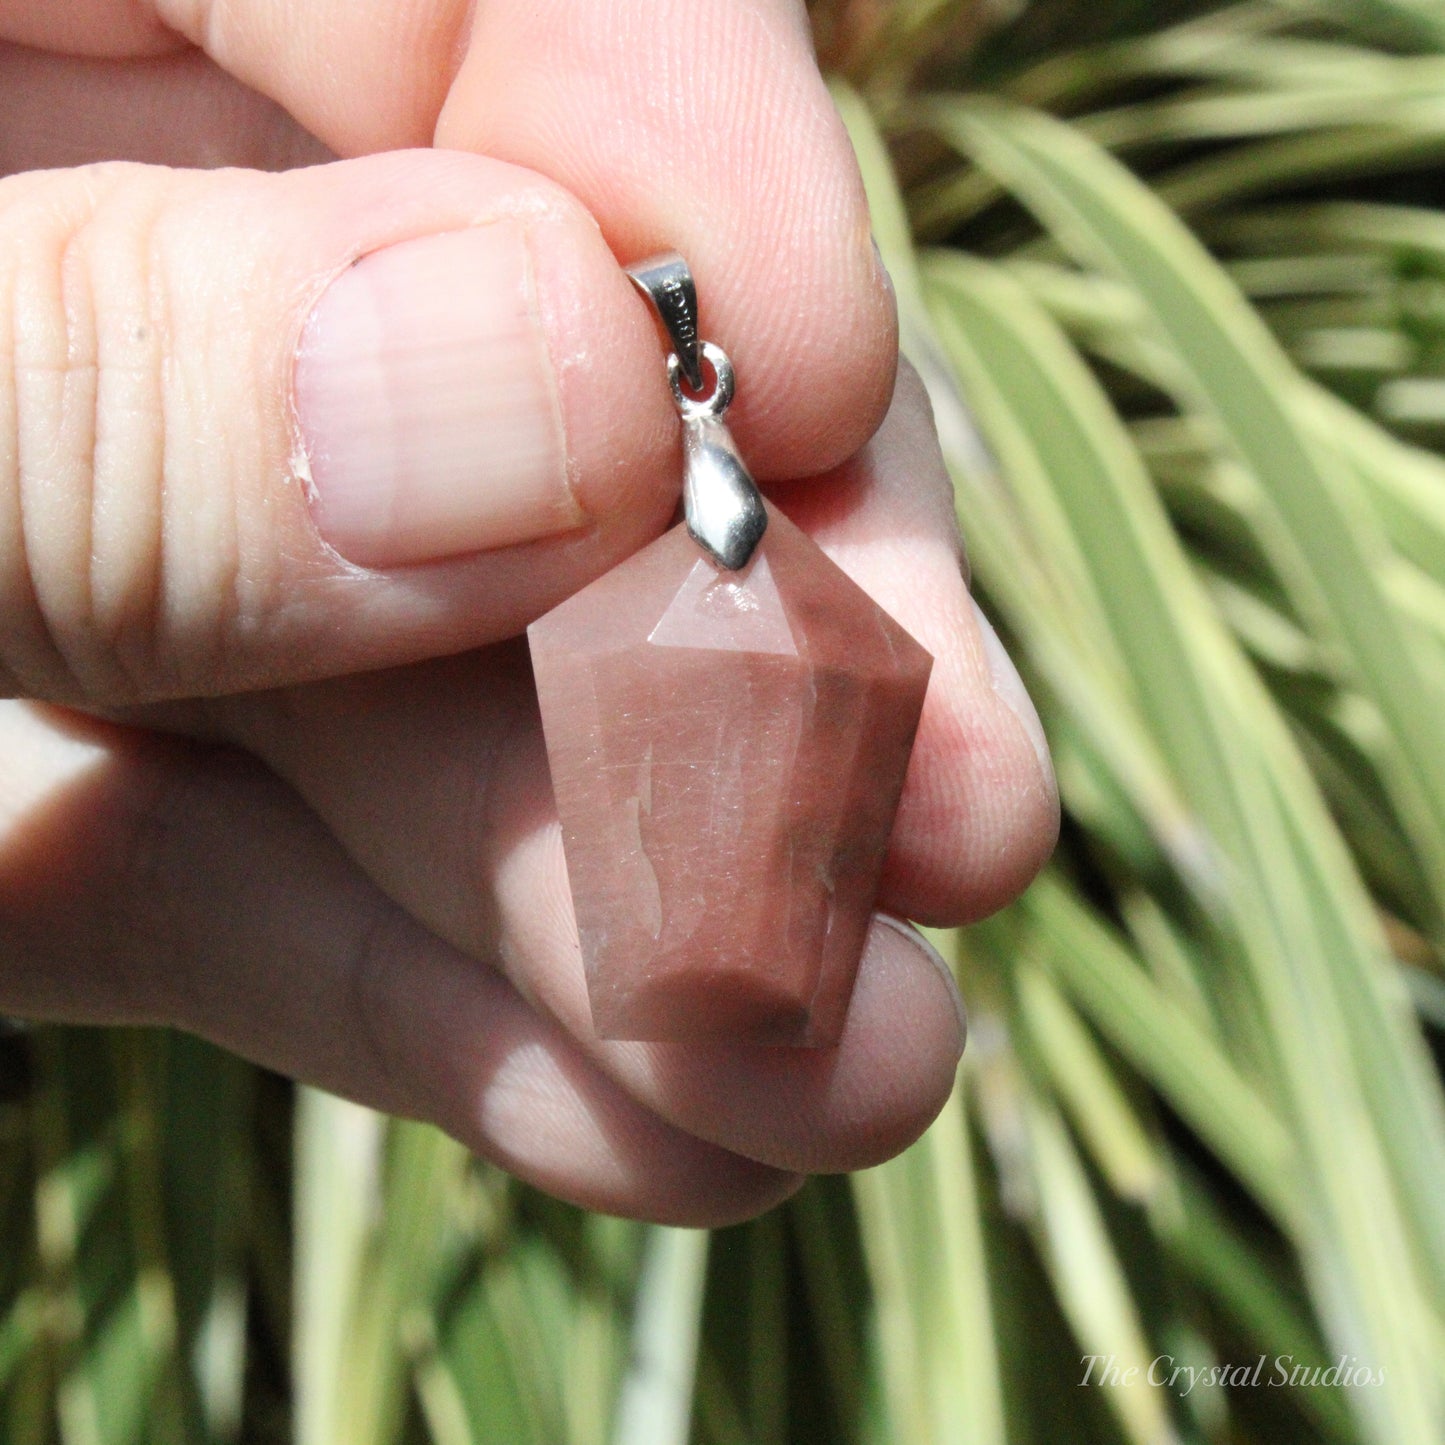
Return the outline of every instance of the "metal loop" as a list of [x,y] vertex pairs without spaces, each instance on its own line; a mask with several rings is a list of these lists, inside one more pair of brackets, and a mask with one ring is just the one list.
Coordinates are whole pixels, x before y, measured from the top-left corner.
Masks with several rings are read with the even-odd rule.
[[715,373],[715,383],[713,389],[707,396],[699,398],[689,397],[682,388],[683,366],[676,353],[669,354],[667,362],[668,379],[679,413],[684,421],[707,417],[720,418],[732,401],[734,393],[734,372],[732,364],[724,351],[713,343],[704,341],[700,348],[702,357]]
[[[734,369],[723,349],[698,337],[696,288],[684,257],[671,251],[628,268],[628,275],[652,306],[674,347],[667,357],[667,377],[684,429],[684,511],[689,534],[720,567],[736,571],[746,567],[768,526],[767,510],[722,418],[734,396]],[[713,388],[704,396],[704,361],[713,371]]]

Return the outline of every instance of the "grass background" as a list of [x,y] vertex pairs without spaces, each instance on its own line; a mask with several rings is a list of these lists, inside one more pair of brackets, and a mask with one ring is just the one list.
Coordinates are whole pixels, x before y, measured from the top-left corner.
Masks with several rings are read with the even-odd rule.
[[[587,1216],[518,1186],[437,1133],[289,1085],[178,1035],[41,1029],[0,1037],[0,1441],[34,1445],[296,1441],[301,1445],[1002,1442],[1430,1442],[1445,1439],[1445,1123],[1438,1069],[1445,1003],[1445,5],[1432,0],[1265,0],[1227,7],[1118,1],[818,0],[815,29],[868,181],[878,238],[898,287],[906,347],[930,385],[979,589],[1021,663],[1056,753],[1066,818],[1058,857],[1022,901],[982,926],[936,939],[957,965],[973,1028],[957,1091],[925,1139],[895,1162],[850,1178],[819,1179],[764,1220],[709,1236]],[[1219,1368],[1264,1359],[1261,1380],[1344,1364],[1379,1383],[1230,1385]],[[1080,1389],[1083,1356],[1106,1356],[1130,1383]],[[1159,1358],[1199,1372],[1194,1388],[1150,1383]]]

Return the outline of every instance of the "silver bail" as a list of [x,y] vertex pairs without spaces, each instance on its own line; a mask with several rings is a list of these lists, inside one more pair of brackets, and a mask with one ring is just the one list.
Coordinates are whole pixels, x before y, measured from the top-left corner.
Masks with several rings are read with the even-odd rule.
[[[667,361],[667,376],[684,429],[684,511],[688,533],[723,568],[737,572],[748,564],[768,525],[763,500],[722,417],[734,395],[734,374],[730,360],[720,348],[697,337],[695,284],[685,260],[675,252],[629,267],[628,275],[654,306],[675,346]],[[703,388],[703,360],[713,369],[715,383],[709,396],[689,396],[683,389],[683,378],[694,393]],[[689,369],[685,347],[691,349],[696,376]]]
[[678,252],[668,252],[650,258],[626,269],[628,276],[653,305],[667,332],[690,388],[699,392],[703,387],[702,359],[697,316],[698,312],[695,281],[685,259]]

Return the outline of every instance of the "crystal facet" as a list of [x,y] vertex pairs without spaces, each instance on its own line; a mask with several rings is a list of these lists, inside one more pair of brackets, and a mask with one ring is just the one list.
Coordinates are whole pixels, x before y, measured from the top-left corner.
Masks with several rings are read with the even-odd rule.
[[931,667],[931,656],[775,508],[769,506],[767,532],[747,568],[731,573],[713,563],[680,525],[531,625],[530,645],[595,1027],[602,1038],[832,1044],[842,1029]]

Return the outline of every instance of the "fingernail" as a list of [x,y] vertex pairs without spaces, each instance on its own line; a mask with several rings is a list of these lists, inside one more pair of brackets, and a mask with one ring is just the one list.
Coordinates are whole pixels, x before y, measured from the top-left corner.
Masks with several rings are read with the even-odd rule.
[[960,1051],[967,1036],[968,1024],[966,1008],[953,970],[927,937],[911,924],[895,915],[879,910],[874,915],[878,922],[894,930],[925,955],[943,980],[957,1016],[960,1032]]
[[585,520],[568,485],[565,441],[556,378],[542,324],[525,232],[518,222],[505,221],[407,241],[368,255],[334,280],[319,300],[303,331],[295,372],[295,409],[310,475],[312,510],[321,536],[347,560],[376,568],[411,564],[519,543],[569,530]]
[[1012,660],[977,601],[971,597],[971,603],[977,620],[994,691],[1020,722],[1035,752],[1047,786],[1056,790],[1054,770],[1047,739],[1036,709]]

